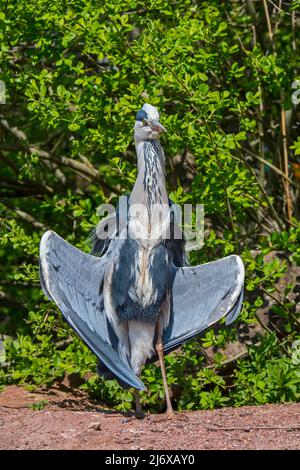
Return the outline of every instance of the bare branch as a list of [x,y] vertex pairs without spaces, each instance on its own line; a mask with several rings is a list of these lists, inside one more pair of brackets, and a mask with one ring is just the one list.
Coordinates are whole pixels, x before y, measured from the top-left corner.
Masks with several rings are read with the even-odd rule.
[[47,228],[43,223],[42,223],[37,220],[30,214],[22,210],[15,206],[14,206],[7,203],[5,205],[9,208],[13,210],[20,218],[34,226],[35,228],[45,230],[46,232]]
[[242,149],[252,157],[265,164],[284,179],[290,183],[292,185],[298,189],[300,189],[300,185],[299,185],[288,177],[285,173],[284,173],[278,168],[266,160],[250,151],[244,147],[241,147]]
[[[286,130],[286,113],[284,108],[283,99],[282,95],[281,116],[281,131],[282,135],[283,155],[283,168],[285,176],[288,177],[288,150]],[[283,183],[285,195],[286,207],[286,214],[289,224],[291,224],[292,210],[292,203],[291,199],[289,183],[284,178]]]
[[[29,144],[25,146],[31,153],[36,154],[45,159],[54,162],[58,165],[62,164],[63,165],[84,175],[99,182],[102,186],[108,190],[117,194],[120,194],[120,190],[111,186],[104,181],[100,175],[97,169],[90,163],[89,164],[78,161],[68,157],[63,156],[59,158],[55,156],[49,152],[39,148],[37,145]],[[13,135],[17,138],[19,142],[26,144],[27,140],[26,134],[21,130],[16,127],[11,127],[5,119],[1,119],[1,124]]]

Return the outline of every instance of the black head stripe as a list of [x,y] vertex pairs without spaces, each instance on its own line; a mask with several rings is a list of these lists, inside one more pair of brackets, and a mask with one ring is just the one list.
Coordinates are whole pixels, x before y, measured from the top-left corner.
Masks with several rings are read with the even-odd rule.
[[146,112],[142,109],[141,109],[137,112],[136,116],[136,120],[139,121],[143,121],[143,120],[148,118],[148,116]]

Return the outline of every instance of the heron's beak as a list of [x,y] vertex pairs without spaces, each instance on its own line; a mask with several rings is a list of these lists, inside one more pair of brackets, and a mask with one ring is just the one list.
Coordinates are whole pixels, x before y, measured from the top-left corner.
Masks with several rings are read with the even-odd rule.
[[150,121],[149,120],[149,125],[151,128],[153,130],[161,133],[162,132],[167,132],[166,128],[158,121],[152,121],[154,120]]

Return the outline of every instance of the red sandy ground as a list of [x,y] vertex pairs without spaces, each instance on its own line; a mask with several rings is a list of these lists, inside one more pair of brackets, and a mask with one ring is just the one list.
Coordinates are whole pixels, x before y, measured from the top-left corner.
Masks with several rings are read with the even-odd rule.
[[[64,392],[58,389],[52,389],[45,392],[29,392],[19,387],[7,387],[0,395],[0,449],[105,449],[110,450],[125,449],[129,450],[146,449],[180,450],[211,449],[300,449],[300,403],[234,408],[226,408],[210,411],[200,411],[184,413],[188,420],[157,421],[158,415],[147,416],[144,420],[134,420],[126,422],[127,418],[120,413],[98,407],[81,392]],[[46,399],[48,403],[42,411],[34,410],[28,406]]]

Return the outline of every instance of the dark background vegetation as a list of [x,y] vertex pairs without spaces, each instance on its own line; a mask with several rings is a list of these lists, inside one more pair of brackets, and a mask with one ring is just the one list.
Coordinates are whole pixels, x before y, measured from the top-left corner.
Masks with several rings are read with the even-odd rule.
[[[242,255],[246,268],[245,306],[238,320],[231,329],[221,325],[167,357],[167,370],[175,405],[179,410],[298,400],[300,385],[299,323],[300,205],[300,141],[299,136],[300,106],[292,103],[293,83],[300,75],[300,2],[275,0],[224,1],[168,0],[135,1],[55,0],[0,1],[0,79],[6,84],[6,104],[0,105],[1,122],[0,155],[0,211],[1,217],[0,330],[6,349],[0,360],[0,380],[2,384],[23,383],[31,386],[50,385],[68,376],[80,378],[84,389],[106,404],[127,410],[131,405],[131,394],[119,388],[113,380],[105,382],[95,374],[96,359],[64,323],[58,310],[40,291],[38,272],[38,244],[44,230],[51,228],[77,247],[87,251],[86,237],[97,222],[96,209],[103,202],[115,203],[118,196],[131,190],[136,174],[136,160],[133,142],[134,115],[145,101],[159,107],[162,122],[169,132],[163,139],[167,162],[168,189],[175,203],[205,204],[205,246],[191,253],[191,264],[201,263],[234,253]],[[155,364],[145,367],[142,377],[148,387],[142,398],[145,406],[153,410],[163,409],[163,391],[159,368]]]

